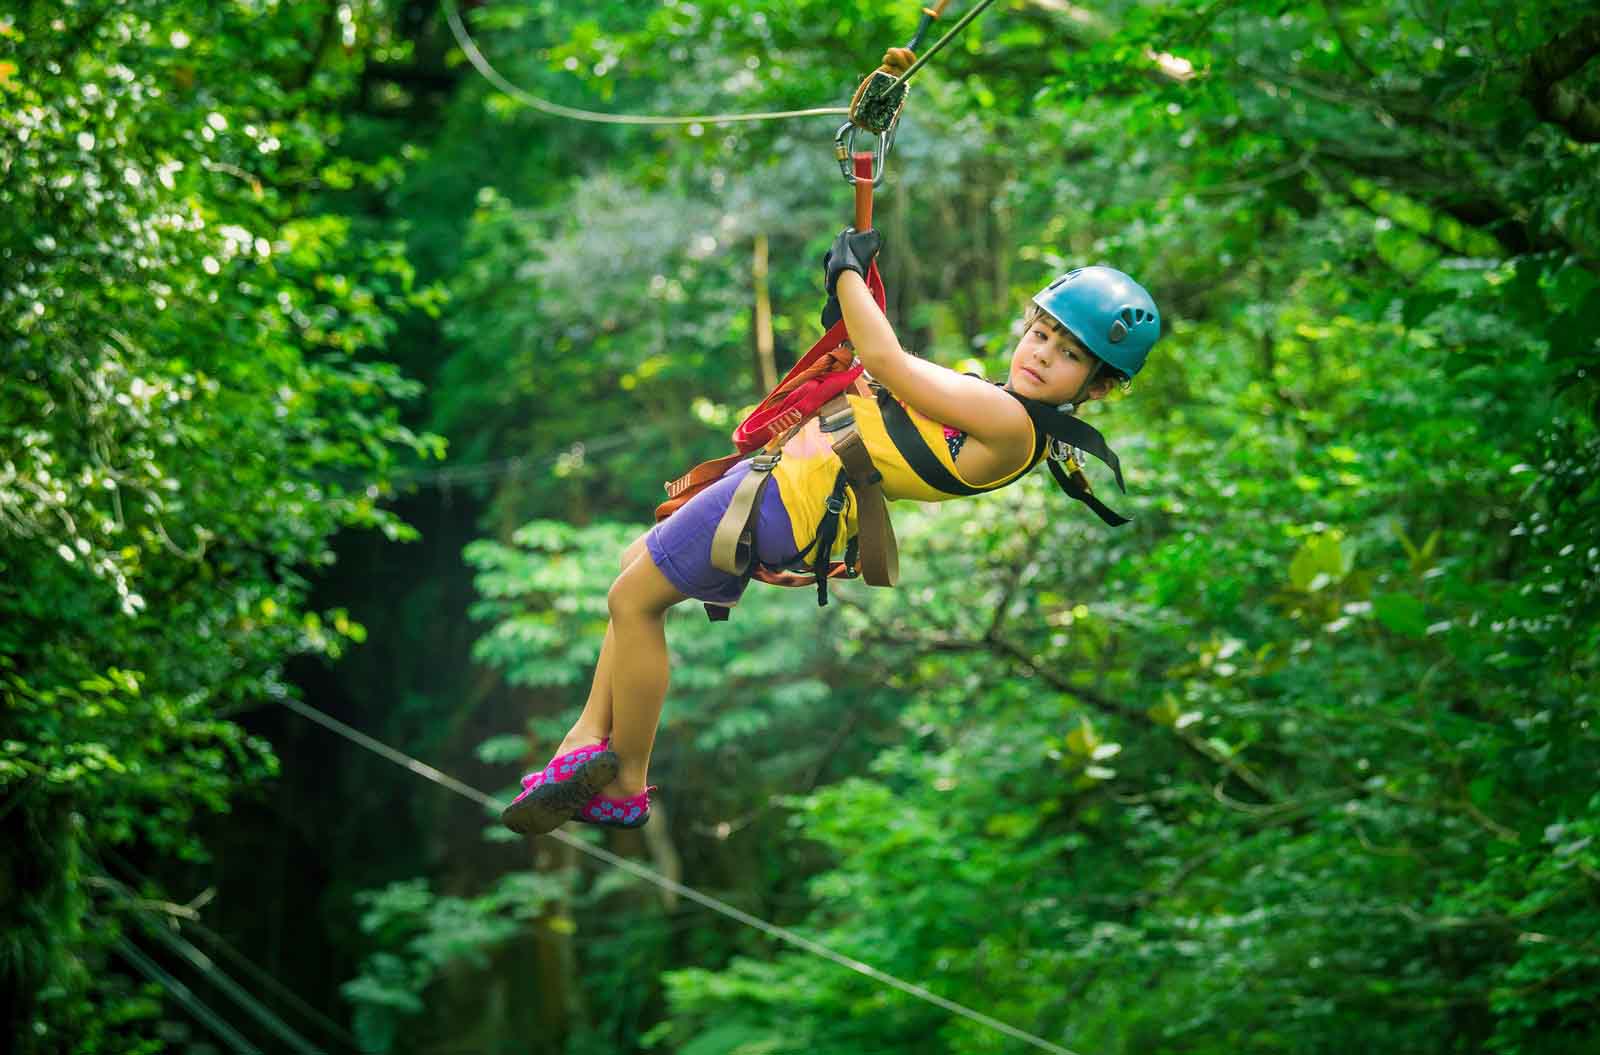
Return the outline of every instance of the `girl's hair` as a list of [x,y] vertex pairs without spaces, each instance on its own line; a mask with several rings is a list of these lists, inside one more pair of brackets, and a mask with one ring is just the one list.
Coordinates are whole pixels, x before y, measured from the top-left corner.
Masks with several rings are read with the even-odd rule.
[[[1054,329],[1065,330],[1062,324],[1036,303],[1030,302],[1027,307],[1023,319],[1023,332],[1025,333],[1041,320],[1048,320]],[[1107,363],[1085,347],[1084,351],[1099,363],[1101,373],[1110,376],[1119,384],[1124,386],[1128,385],[1131,379],[1121,371]]]

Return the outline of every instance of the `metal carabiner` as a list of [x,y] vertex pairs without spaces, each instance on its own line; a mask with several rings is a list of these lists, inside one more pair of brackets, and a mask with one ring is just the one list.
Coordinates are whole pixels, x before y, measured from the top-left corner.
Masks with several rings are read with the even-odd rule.
[[[852,122],[845,122],[837,131],[834,141],[836,158],[842,175],[846,182],[853,185],[859,181],[852,169],[852,158],[855,152],[855,140],[857,132],[864,130]],[[876,136],[872,156],[872,172],[869,182],[875,186],[882,180],[885,169],[885,161],[893,143],[895,129],[892,125],[886,132]]]
[[1081,473],[1083,468],[1082,453],[1079,449],[1059,440],[1051,439],[1048,456],[1053,460],[1063,463],[1065,470],[1069,473]]

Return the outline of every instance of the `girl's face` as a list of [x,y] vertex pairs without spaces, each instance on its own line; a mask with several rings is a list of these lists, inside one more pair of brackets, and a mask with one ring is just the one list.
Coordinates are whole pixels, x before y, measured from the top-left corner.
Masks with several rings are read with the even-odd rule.
[[[1048,314],[1040,314],[1023,335],[1012,355],[1009,373],[1009,387],[1018,394],[1044,402],[1059,405],[1075,398],[1093,368],[1095,358],[1078,340]],[[1080,401],[1102,398],[1115,382],[1109,373],[1103,371]]]

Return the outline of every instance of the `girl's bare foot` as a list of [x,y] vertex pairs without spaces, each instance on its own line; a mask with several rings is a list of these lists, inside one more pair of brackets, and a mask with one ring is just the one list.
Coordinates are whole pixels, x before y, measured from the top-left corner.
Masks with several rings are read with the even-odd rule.
[[619,777],[600,789],[600,794],[608,798],[619,799],[629,798],[640,794],[646,790],[647,783],[643,780],[634,781]]
[[555,752],[556,757],[581,748],[602,743],[606,738],[605,736],[574,730],[569,732]]

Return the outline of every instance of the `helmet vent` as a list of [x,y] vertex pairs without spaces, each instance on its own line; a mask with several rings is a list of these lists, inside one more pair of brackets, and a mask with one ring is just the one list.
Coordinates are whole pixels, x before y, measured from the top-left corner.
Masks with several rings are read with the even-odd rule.
[[1113,321],[1108,333],[1108,340],[1113,344],[1117,344],[1124,340],[1128,333],[1128,328],[1121,317]]

